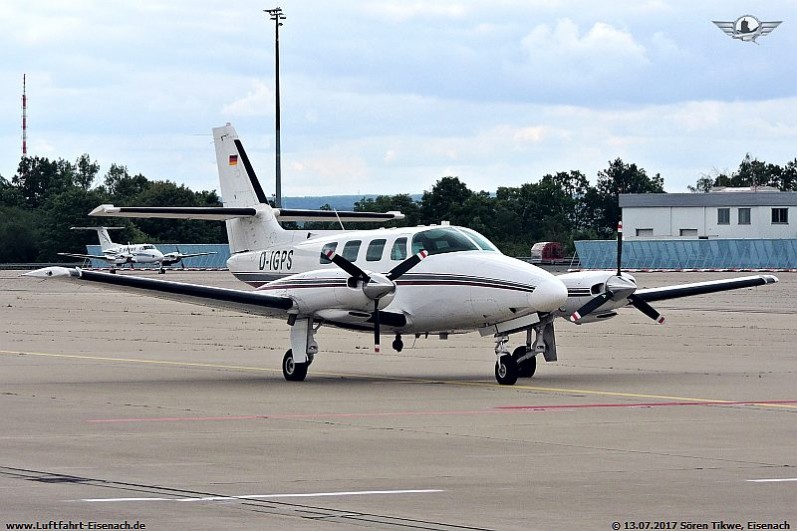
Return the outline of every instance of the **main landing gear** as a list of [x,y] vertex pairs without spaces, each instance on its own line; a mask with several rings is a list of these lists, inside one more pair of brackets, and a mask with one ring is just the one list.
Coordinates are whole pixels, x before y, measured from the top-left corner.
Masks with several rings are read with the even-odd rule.
[[291,343],[291,348],[286,353],[282,362],[282,369],[284,378],[289,381],[301,381],[305,380],[308,370],[318,350],[318,345],[314,338],[316,332],[320,324],[314,326],[313,318],[296,319],[294,315],[288,322],[291,327],[290,337]]
[[293,350],[289,348],[284,357],[282,363],[282,370],[285,379],[289,381],[303,381],[306,377],[309,366],[312,361],[309,357],[307,362],[301,363],[296,362],[293,355]]
[[533,327],[526,330],[527,334],[526,343],[516,348],[510,353],[507,345],[509,341],[508,335],[502,335],[496,336],[496,344],[495,351],[497,358],[495,366],[495,373],[496,381],[502,385],[514,385],[519,378],[531,378],[535,374],[537,365],[537,355],[541,353],[546,361],[556,361],[556,349],[553,325],[553,317],[547,317]]

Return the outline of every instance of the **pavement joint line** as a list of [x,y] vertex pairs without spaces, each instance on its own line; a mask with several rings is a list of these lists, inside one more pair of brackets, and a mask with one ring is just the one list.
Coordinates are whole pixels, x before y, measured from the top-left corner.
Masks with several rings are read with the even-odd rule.
[[182,497],[133,497],[111,498],[85,498],[76,501],[95,503],[124,502],[157,501],[166,501],[189,502],[246,500],[259,499],[301,498],[316,497],[354,496],[373,495],[425,494],[446,492],[441,489],[404,489],[402,490],[381,490],[301,493],[263,494],[253,494],[230,496]]
[[[731,400],[690,397],[607,391],[521,385],[501,386],[495,383],[438,380],[421,378],[380,376],[380,379],[387,379],[397,381],[405,381],[434,383],[491,388],[505,388],[509,390],[525,390],[549,393],[582,394],[628,398],[637,398],[700,402],[733,405],[736,401]],[[120,358],[67,354],[0,350],[0,354],[15,355],[22,355],[96,361],[123,362],[158,365],[223,369],[277,373],[282,370],[259,367],[205,363],[158,360],[149,360],[133,358]],[[318,375],[369,379],[373,376],[338,373],[317,372]],[[750,404],[765,407],[792,409],[797,409],[797,406],[785,404],[757,403],[751,401]]]

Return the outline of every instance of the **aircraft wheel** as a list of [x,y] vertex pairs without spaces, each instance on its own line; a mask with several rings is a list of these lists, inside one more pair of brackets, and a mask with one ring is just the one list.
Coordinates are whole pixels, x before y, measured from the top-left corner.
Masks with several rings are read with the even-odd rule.
[[514,385],[518,378],[518,366],[514,359],[511,355],[504,355],[497,360],[495,366],[495,376],[498,383],[502,385]]
[[526,347],[523,345],[515,349],[512,355],[512,357],[515,361],[518,367],[518,377],[527,378],[531,378],[535,374],[536,368],[536,363],[537,359],[536,356],[520,362],[517,361],[520,357],[526,354]]
[[303,381],[307,374],[309,363],[296,363],[293,356],[292,349],[289,349],[283,358],[282,367],[284,378],[289,381]]
[[396,352],[400,352],[403,350],[404,344],[400,336],[397,336],[395,340],[392,343],[392,347]]
[[161,268],[160,270],[159,268],[159,274],[165,274],[166,270],[165,272],[165,269]]

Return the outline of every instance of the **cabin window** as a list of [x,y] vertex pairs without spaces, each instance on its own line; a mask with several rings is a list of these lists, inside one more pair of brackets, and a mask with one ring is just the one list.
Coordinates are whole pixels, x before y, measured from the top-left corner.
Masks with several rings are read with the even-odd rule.
[[361,240],[353,240],[345,243],[343,250],[341,254],[344,258],[354,263],[357,260],[361,244]]
[[[339,242],[331,242],[326,244],[322,247],[321,254],[325,254],[329,251],[335,251]],[[320,256],[320,264],[328,264],[332,262],[324,256]]]
[[743,208],[738,208],[738,225],[751,225],[751,208],[747,207]]
[[717,225],[730,225],[730,208],[718,208],[717,213]]
[[398,261],[405,260],[407,257],[407,237],[402,237],[396,239],[392,246],[391,251],[390,259]]
[[788,208],[772,208],[772,212],[771,216],[772,224],[788,224]]
[[367,249],[366,256],[366,261],[377,261],[381,260],[386,242],[386,239],[377,239],[370,242]]
[[475,243],[459,231],[452,227],[442,227],[426,230],[415,234],[412,241],[412,250],[413,254],[417,253],[424,249],[431,255],[452,252],[480,250]]

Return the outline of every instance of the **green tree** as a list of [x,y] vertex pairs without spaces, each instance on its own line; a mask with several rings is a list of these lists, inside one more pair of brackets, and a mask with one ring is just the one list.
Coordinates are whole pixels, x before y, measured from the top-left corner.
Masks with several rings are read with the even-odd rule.
[[72,164],[62,159],[51,161],[47,158],[35,157],[23,157],[18,167],[17,173],[12,179],[12,184],[17,187],[26,206],[36,208],[40,206],[50,197],[63,192],[74,186],[75,169]]
[[99,163],[93,162],[88,154],[83,154],[75,161],[75,184],[86,190],[90,188],[100,169]]
[[[369,226],[377,227],[380,226],[395,227],[412,226],[420,224],[420,207],[418,203],[414,201],[409,194],[398,194],[393,196],[387,195],[381,195],[374,198],[364,198],[354,203],[354,211],[363,212],[381,212],[398,211],[405,215],[404,219],[385,223],[367,224]],[[366,223],[362,225],[362,229],[366,227]]]
[[97,244],[96,234],[69,230],[73,226],[83,226],[89,224],[96,224],[89,221],[87,214],[98,205],[107,201],[105,194],[102,190],[85,190],[81,187],[76,186],[64,192],[50,197],[38,211],[41,221],[38,259],[44,261],[63,261],[64,259],[58,256],[57,252],[85,252],[85,245],[88,243]]
[[706,193],[710,192],[714,185],[715,179],[707,174],[701,174],[701,175],[696,182],[695,186],[689,185],[687,187],[690,192],[697,192]]
[[619,157],[609,163],[609,168],[598,173],[597,192],[597,197],[602,214],[598,220],[599,226],[592,227],[600,234],[608,236],[614,233],[617,223],[620,219],[619,195],[631,193],[664,193],[664,180],[658,173],[653,178],[649,177],[644,169],[638,167],[634,164],[626,164]]
[[463,206],[467,200],[473,193],[458,177],[446,176],[437,181],[430,191],[425,191],[422,197],[420,207],[420,214],[421,222],[425,224],[438,224],[442,221],[450,221],[455,224],[464,217]]
[[[217,221],[171,220],[156,218],[136,220],[136,224],[153,243],[178,243],[182,242],[201,243],[211,243],[226,242],[226,232],[223,224]],[[141,206],[174,206],[178,207],[201,206],[221,206],[221,202],[215,192],[196,194],[184,185],[178,185],[170,181],[148,181],[139,193],[130,198],[129,204],[133,204]]]
[[11,205],[0,205],[0,247],[0,263],[31,263],[37,259],[40,240],[39,227],[37,220],[37,212],[33,210]]
[[152,184],[143,174],[137,174],[134,176],[130,176],[127,167],[123,165],[111,164],[109,169],[104,178],[104,187],[114,204],[131,204],[131,200],[144,192]]

